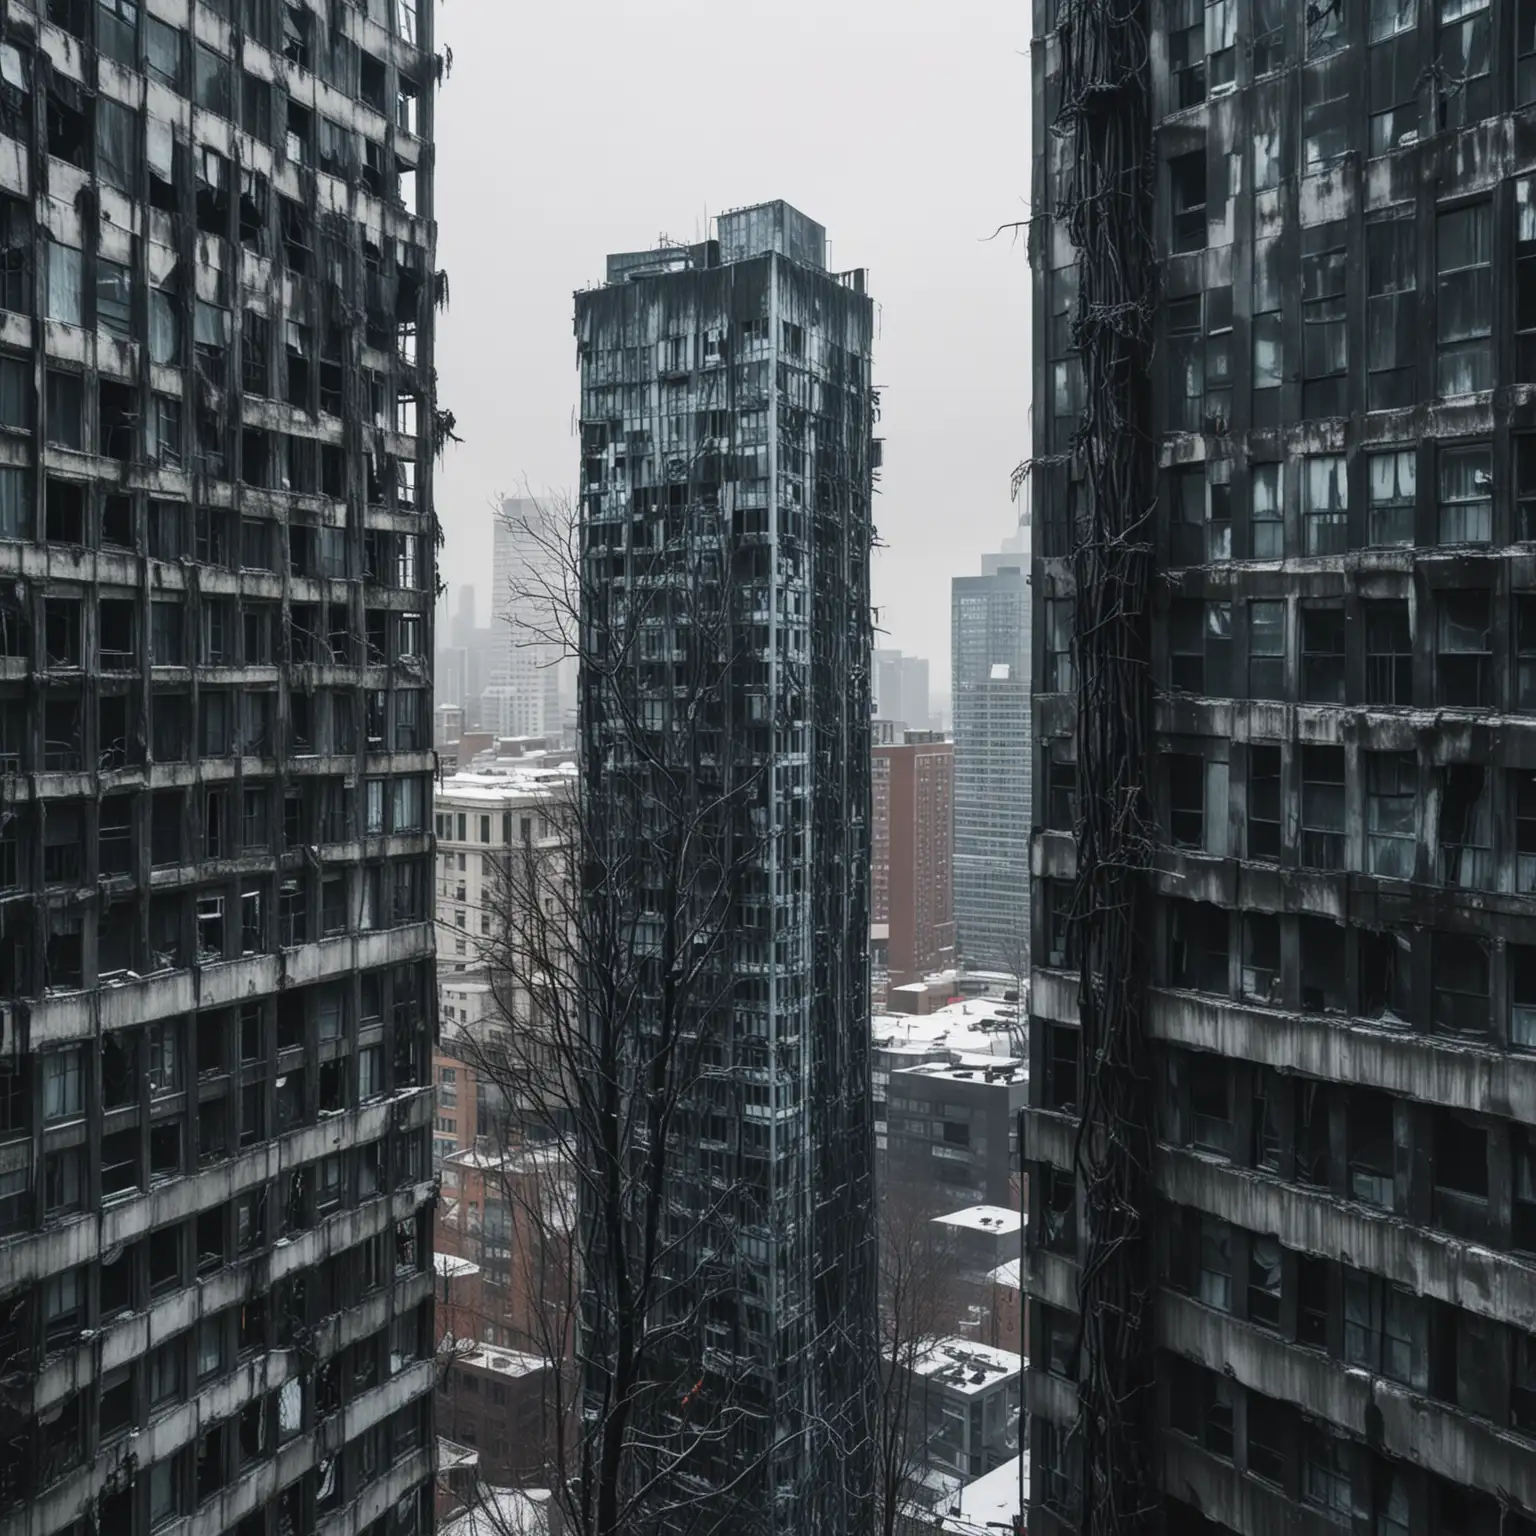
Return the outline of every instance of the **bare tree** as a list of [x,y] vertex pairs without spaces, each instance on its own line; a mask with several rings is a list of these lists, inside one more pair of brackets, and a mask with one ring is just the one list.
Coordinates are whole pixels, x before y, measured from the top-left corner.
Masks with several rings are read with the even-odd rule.
[[877,1464],[877,1531],[880,1536],[901,1536],[904,1516],[912,1505],[914,1485],[927,1469],[924,1428],[917,1420],[917,1368],[941,1340],[956,1333],[964,1295],[949,1245],[934,1219],[942,1205],[905,1188],[882,1190],[879,1213],[880,1349]]
[[[744,753],[748,657],[732,552],[717,511],[691,493],[668,498],[621,549],[569,506],[542,506],[522,533],[545,557],[529,562],[519,604],[524,642],[578,658],[582,679],[583,770],[546,799],[540,825],[500,870],[484,957],[496,1002],[493,1022],[461,1045],[504,1101],[502,1197],[514,1213],[513,1256],[539,1303],[528,1308],[534,1347],[553,1363],[548,1482],[570,1536],[613,1536],[634,1531],[749,1532],[762,1510],[745,1507],[739,1492],[763,1471],[774,1437],[776,1403],[751,1370],[743,1328],[742,1228],[765,1216],[741,1079],[728,1056],[734,981],[729,940],[752,921],[741,905],[772,834],[762,813],[769,752]],[[517,1158],[536,1146],[549,1160],[549,1178],[514,1177]]]

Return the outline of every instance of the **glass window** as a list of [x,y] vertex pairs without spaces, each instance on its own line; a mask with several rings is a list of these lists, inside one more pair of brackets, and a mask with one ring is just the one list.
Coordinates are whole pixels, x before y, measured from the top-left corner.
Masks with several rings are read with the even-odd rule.
[[1309,458],[1305,464],[1303,509],[1304,548],[1307,555],[1344,553],[1348,546],[1347,527],[1348,494],[1345,458],[1341,455]]
[[1439,455],[1439,539],[1441,543],[1487,543],[1492,541],[1493,497],[1492,450],[1489,444],[1462,448],[1441,448]]
[[145,69],[148,75],[179,93],[183,92],[182,47],[182,33],[151,15],[145,15],[144,22]]
[[1343,868],[1345,861],[1345,755],[1342,747],[1303,746],[1301,750],[1302,784],[1301,820],[1302,824],[1301,861],[1304,867],[1328,869]]
[[1442,593],[1439,606],[1437,676],[1438,701],[1443,705],[1457,707],[1485,707],[1491,702],[1492,682],[1492,659],[1489,593],[1485,591],[1472,590]]
[[1411,546],[1414,542],[1416,482],[1416,453],[1409,449],[1368,455],[1367,459],[1369,486],[1370,543],[1374,546]]
[[1251,473],[1252,521],[1252,556],[1256,559],[1281,559],[1284,553],[1283,490],[1283,465],[1278,463],[1253,464]]
[[83,1110],[83,1055],[77,1047],[69,1050],[49,1052],[43,1056],[43,1113],[45,1119],[52,1120],[81,1114]]
[[1368,410],[1408,406],[1413,402],[1415,387],[1414,362],[1418,329],[1416,313],[1416,210],[1410,204],[1368,218],[1366,225],[1366,246]]
[[1272,600],[1257,600],[1249,602],[1249,695],[1256,699],[1280,699],[1285,696],[1284,675],[1285,649],[1285,602]]
[[1402,879],[1412,879],[1416,850],[1417,761],[1413,753],[1369,752],[1364,755],[1367,801],[1367,867],[1373,874]]
[[1302,698],[1305,702],[1343,704],[1345,696],[1346,623],[1344,610],[1341,606],[1305,603],[1300,612],[1300,635]]
[[1446,396],[1465,394],[1492,388],[1492,228],[1491,205],[1483,203],[1439,213],[1437,220],[1437,393]]
[[49,240],[47,244],[47,300],[46,315],[48,319],[79,326],[83,324],[82,269],[82,250]]
[[1412,703],[1413,681],[1413,647],[1409,606],[1407,599],[1369,601],[1362,605],[1366,642],[1365,702],[1376,707],[1409,707]]

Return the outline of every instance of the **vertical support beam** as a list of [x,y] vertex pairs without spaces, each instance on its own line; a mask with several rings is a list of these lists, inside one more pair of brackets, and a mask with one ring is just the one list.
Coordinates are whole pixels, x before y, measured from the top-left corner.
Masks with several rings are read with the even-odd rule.
[[1147,44],[1147,0],[1065,0],[1061,13],[1062,99],[1054,130],[1072,143],[1069,172],[1059,209],[1077,253],[1079,292],[1073,337],[1082,362],[1084,404],[1073,453],[1085,492],[1074,536],[1079,822],[1074,918],[1080,934],[1081,1115],[1075,1157],[1087,1215],[1079,1284],[1082,1367],[1077,1426],[1083,1474],[1081,1530],[1096,1536],[1156,1530],[1161,1524],[1156,1472],[1153,1329],[1152,1104],[1146,1025],[1152,809],[1147,792],[1152,710],[1148,668],[1155,487],[1149,370],[1154,286],[1152,145]]

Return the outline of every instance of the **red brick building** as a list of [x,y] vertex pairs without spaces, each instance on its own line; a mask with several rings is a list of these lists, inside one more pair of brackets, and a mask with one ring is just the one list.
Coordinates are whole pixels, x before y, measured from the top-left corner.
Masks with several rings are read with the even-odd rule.
[[872,925],[885,927],[888,986],[899,987],[954,964],[955,942],[952,884],[953,853],[952,834],[954,764],[952,744],[934,732],[907,731],[900,743],[878,721],[872,763]]

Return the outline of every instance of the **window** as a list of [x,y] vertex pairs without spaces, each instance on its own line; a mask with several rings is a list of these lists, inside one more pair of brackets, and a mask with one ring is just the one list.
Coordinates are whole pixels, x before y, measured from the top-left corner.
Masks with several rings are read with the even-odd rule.
[[[1314,171],[1343,155],[1349,147],[1352,110],[1358,97],[1359,65],[1348,51],[1337,51],[1324,61],[1309,65],[1302,74],[1303,138],[1303,164],[1308,171]],[[1335,21],[1342,15],[1342,0],[1335,3],[1311,6],[1311,11],[1322,11]],[[1309,52],[1315,51],[1309,40]]]
[[82,271],[82,251],[51,240],[47,242],[47,284],[46,315],[48,319],[79,326],[83,324]]
[[1203,465],[1181,467],[1171,471],[1168,478],[1171,504],[1171,557],[1173,565],[1196,565],[1204,563],[1208,557],[1207,549],[1205,472]]
[[1424,1367],[1427,1338],[1416,1301],[1410,1294],[1376,1276],[1346,1268],[1344,1276],[1344,1359],[1347,1364],[1361,1367],[1407,1385],[1421,1384],[1427,1373]]
[[[1406,600],[1382,600],[1363,603],[1366,648],[1365,669],[1365,702],[1375,707],[1408,707],[1412,704],[1413,660],[1409,606]],[[1536,697],[1536,678],[1533,678],[1533,697]]]
[[1167,19],[1169,69],[1173,92],[1173,106],[1178,111],[1206,100],[1206,64],[1204,0],[1171,0]]
[[1230,1156],[1233,1134],[1232,1084],[1228,1061],[1223,1058],[1203,1052],[1193,1052],[1188,1057],[1190,1088],[1190,1144],[1199,1149]]
[[1515,537],[1524,541],[1536,540],[1536,434],[1516,434],[1514,438],[1515,482]]
[[1484,203],[1439,213],[1437,220],[1437,391],[1442,396],[1465,394],[1492,388],[1492,228],[1491,205]]
[[[1514,270],[1515,284],[1515,380],[1527,383],[1536,382],[1536,180],[1527,178],[1516,182],[1516,219]],[[1532,16],[1531,29],[1536,32],[1536,0],[1525,0]],[[1528,61],[1536,77],[1536,54]]]
[[1204,846],[1204,816],[1205,784],[1204,761],[1197,755],[1174,753],[1167,755],[1165,769],[1169,800],[1169,832],[1172,845],[1177,848],[1200,849]]
[[1206,157],[1203,149],[1175,157],[1168,162],[1173,215],[1172,248],[1175,253],[1203,249],[1206,245]]
[[1476,1037],[1487,1036],[1490,1025],[1490,970],[1488,942],[1474,936],[1436,931],[1433,935],[1432,958],[1432,995],[1433,1025],[1437,1033]]
[[1322,1424],[1303,1417],[1301,1448],[1301,1494],[1303,1502],[1323,1510],[1349,1524],[1353,1511],[1352,1483],[1354,1464],[1354,1447],[1342,1434]]
[[1481,765],[1463,764],[1445,768],[1440,817],[1440,877],[1443,884],[1466,889],[1491,889],[1493,881],[1492,836],[1492,809],[1487,772]]
[[1045,812],[1047,826],[1054,830],[1071,832],[1074,828],[1076,817],[1076,769],[1075,744],[1070,738],[1051,742],[1048,746],[1046,766],[1047,788]]
[[1252,387],[1255,392],[1278,390],[1283,382],[1283,317],[1279,310],[1254,313],[1251,319],[1253,356],[1252,363]]
[[1250,859],[1277,862],[1280,854],[1280,789],[1281,755],[1279,747],[1251,746],[1248,750],[1247,819],[1247,854]]
[[1248,683],[1250,697],[1257,699],[1282,699],[1285,695],[1285,602],[1273,600],[1254,600],[1249,603],[1249,670]]
[[1515,103],[1522,106],[1536,102],[1536,0],[1518,0],[1515,27],[1516,76]]
[[1254,78],[1277,71],[1285,63],[1285,22],[1288,0],[1253,0],[1252,19],[1252,65]]
[[1276,463],[1253,464],[1251,471],[1252,525],[1252,556],[1256,559],[1281,559],[1284,553],[1283,465]]
[[146,58],[146,73],[178,93],[183,93],[181,50],[181,32],[147,14],[144,19],[144,33],[143,40]]
[[[1348,356],[1347,337],[1346,281],[1349,262],[1346,225],[1340,221],[1303,228],[1302,289],[1303,351],[1303,413],[1310,417],[1343,415],[1347,409],[1346,397]],[[1342,508],[1343,462],[1340,458],[1337,473]]]
[[1303,915],[1297,919],[1300,956],[1300,989],[1302,1008],[1310,1012],[1348,1012],[1346,949],[1346,932],[1342,924],[1326,917]]
[[1536,891],[1536,775],[1528,771],[1514,773],[1516,829],[1516,890],[1522,893]]
[[[84,449],[83,406],[83,380],[80,374],[49,368],[45,375],[46,422],[45,435],[49,443],[77,450]],[[78,538],[68,542],[83,542]]]
[[1075,619],[1075,605],[1072,599],[1053,598],[1046,601],[1046,626],[1045,686],[1047,692],[1074,693],[1077,687],[1073,654],[1073,638]]
[[359,1102],[365,1102],[383,1094],[382,1048],[378,1046],[369,1046],[358,1051],[358,1092]]
[[1062,1113],[1076,1113],[1078,1099],[1078,1071],[1079,1037],[1076,1028],[1048,1023],[1046,1039],[1046,1062],[1045,1107]]
[[1247,1000],[1260,1003],[1272,1003],[1280,1001],[1280,936],[1278,919],[1274,914],[1250,911],[1242,915],[1242,950],[1240,974],[1240,995]]
[[1380,155],[1417,141],[1419,134],[1418,92],[1419,78],[1417,38],[1413,25],[1413,0],[1373,0],[1367,82],[1367,102],[1369,114],[1369,154]]
[[1194,599],[1175,599],[1170,608],[1170,684],[1175,689],[1217,697],[1230,695],[1231,604],[1223,602],[1205,602]]
[[1416,266],[1416,211],[1410,204],[1369,217],[1366,224],[1367,340],[1367,409],[1377,410],[1411,405],[1415,390],[1414,362],[1418,326],[1415,312]]
[[1228,917],[1226,911],[1211,904],[1180,900],[1169,904],[1169,982],[1174,987],[1226,995],[1229,991],[1228,962]]
[[96,264],[96,320],[98,328],[123,337],[130,336],[132,327],[132,273],[130,267],[98,257]]
[[1434,1188],[1486,1200],[1489,1194],[1488,1159],[1488,1134],[1481,1124],[1459,1111],[1440,1109],[1435,1114],[1433,1156]]
[[1388,1095],[1368,1090],[1355,1089],[1349,1092],[1346,1119],[1348,1158],[1349,1192],[1353,1199],[1389,1210],[1396,1208],[1393,1172],[1395,1140],[1393,1101]]
[[1367,801],[1367,868],[1372,874],[1401,879],[1412,879],[1416,847],[1417,762],[1413,753],[1370,752],[1363,754]]
[[1345,696],[1345,615],[1342,607],[1331,605],[1303,604],[1300,615],[1301,675],[1303,702],[1343,704]]
[[1282,1313],[1282,1248],[1275,1238],[1254,1235],[1249,1242],[1249,1273],[1247,1293],[1247,1314],[1250,1321],[1272,1329],[1279,1329]]
[[83,1109],[83,1056],[79,1048],[46,1053],[43,1057],[43,1114],[45,1121],[81,1115]]
[[1481,445],[1467,448],[1441,448],[1439,455],[1439,543],[1488,543],[1492,540],[1493,486],[1491,446]]
[[1302,834],[1300,856],[1303,867],[1322,869],[1342,869],[1345,863],[1345,756],[1343,747],[1303,745],[1300,752],[1302,780],[1301,811]]
[[1438,619],[1437,700],[1442,706],[1467,708],[1486,707],[1492,703],[1492,656],[1489,595],[1487,591],[1447,591],[1440,595]]
[[[1199,431],[1204,413],[1205,378],[1202,330],[1202,297],[1198,295],[1168,301],[1164,309],[1167,316],[1168,392],[1168,427],[1173,430]],[[1194,519],[1198,525],[1204,522],[1203,467],[1175,470],[1173,477],[1190,476],[1199,478],[1198,512]],[[1179,516],[1179,493],[1175,491],[1175,518]],[[1175,560],[1179,556],[1176,543]]]
[[1201,1301],[1222,1311],[1231,1311],[1231,1254],[1232,1230],[1226,1222],[1204,1215],[1199,1218],[1197,1293]]
[[1491,15],[1488,0],[1440,0],[1436,45],[1441,72],[1436,85],[1440,128],[1460,129],[1489,117],[1492,106],[1490,63],[1491,43]]
[[1291,1411],[1287,1406],[1251,1390],[1247,1395],[1247,1422],[1246,1451],[1247,1469],[1252,1475],[1283,1486],[1291,1441],[1290,1427]]
[[197,1328],[197,1366],[199,1380],[208,1377],[218,1372],[223,1365],[225,1337],[224,1319],[222,1315],[206,1319]]

